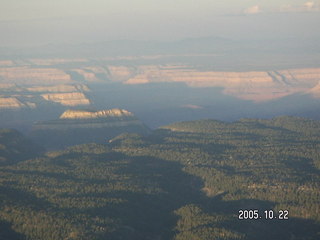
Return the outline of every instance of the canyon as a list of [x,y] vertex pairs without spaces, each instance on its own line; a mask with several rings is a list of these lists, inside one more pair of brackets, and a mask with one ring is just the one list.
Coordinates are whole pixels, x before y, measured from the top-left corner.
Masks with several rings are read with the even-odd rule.
[[199,118],[214,118],[227,121],[245,117],[271,117],[281,114],[304,116],[320,119],[318,112],[320,97],[320,66],[291,65],[286,68],[269,66],[264,67],[248,66],[244,69],[221,68],[209,63],[203,64],[208,56],[195,56],[204,60],[196,65],[182,61],[194,57],[193,55],[179,56],[179,61],[167,60],[162,56],[86,58],[69,58],[17,59],[0,61],[0,122],[3,126],[10,127],[21,126],[20,131],[28,131],[35,121],[45,121],[58,118],[62,113],[68,109],[76,110],[80,109],[95,110],[120,108],[132,111],[151,127],[168,124],[173,121],[192,120]]
[[[31,108],[35,108],[40,105],[44,103],[48,103],[57,104],[64,106],[75,106],[90,105],[90,100],[87,98],[85,93],[91,91],[86,85],[80,84],[62,84],[58,81],[58,85],[34,85],[30,84],[26,85],[19,85],[15,83],[13,84],[6,83],[0,84],[0,109],[12,109]],[[44,77],[43,82],[47,81]]]
[[[28,107],[36,107],[38,103],[31,100],[30,96],[35,95],[40,97],[41,101],[46,101],[59,104],[65,106],[76,106],[91,105],[91,100],[86,93],[90,91],[88,85],[96,83],[104,84],[115,83],[119,83],[129,85],[134,85],[156,83],[182,83],[192,88],[222,87],[224,94],[241,99],[256,102],[262,102],[280,98],[294,94],[300,94],[309,95],[315,98],[319,98],[320,94],[319,86],[320,78],[320,68],[303,68],[261,71],[254,71],[236,72],[214,71],[188,65],[171,64],[151,65],[114,65],[101,63],[94,66],[89,60],[81,59],[53,59],[47,60],[36,59],[25,61],[0,61],[0,109],[14,109]],[[70,62],[75,67],[69,67]],[[30,100],[25,100],[28,96]]]

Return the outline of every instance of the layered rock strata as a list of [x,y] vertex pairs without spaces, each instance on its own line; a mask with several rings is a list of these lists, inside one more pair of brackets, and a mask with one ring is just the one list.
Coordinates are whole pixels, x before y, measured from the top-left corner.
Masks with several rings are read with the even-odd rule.
[[[53,86],[69,85],[80,83],[88,83],[120,82],[126,84],[144,84],[158,82],[179,82],[184,83],[191,87],[222,87],[225,94],[243,99],[257,101],[266,101],[286,96],[297,93],[303,93],[310,94],[317,99],[319,95],[308,92],[317,85],[320,80],[320,68],[310,68],[290,69],[263,71],[231,72],[201,70],[191,66],[170,64],[166,65],[144,65],[138,64],[129,66],[96,64],[98,65],[91,65],[89,60],[79,59],[74,61],[61,59],[37,60],[29,60],[29,66],[26,61],[20,65],[15,61],[2,61],[2,66],[0,63],[0,84],[16,84],[20,86],[25,86],[29,85],[30,91],[42,92],[43,90],[47,93],[61,93],[60,89],[54,90]],[[67,105],[62,99],[71,97],[65,96],[52,96],[44,95],[44,99],[51,99],[64,105]],[[51,64],[66,64],[70,62],[76,64],[85,63],[85,66],[81,67],[76,66],[59,68]],[[42,64],[42,67],[32,65],[31,63]],[[39,89],[47,85],[50,89]],[[62,92],[69,93],[76,91],[71,90]],[[87,104],[84,99],[80,104]],[[85,90],[77,91],[78,92],[85,92]],[[32,87],[37,85],[38,89]],[[67,106],[74,106],[74,103]]]
[[120,117],[133,117],[133,114],[130,112],[126,110],[122,109],[119,109],[115,108],[117,109],[106,110],[96,111],[76,110],[68,110],[63,113],[60,117],[60,119],[96,119],[101,118]]
[[43,86],[39,86],[25,87],[14,84],[10,84],[2,83],[0,86],[0,109],[18,109],[31,107],[34,108],[44,103],[57,103],[63,106],[86,106],[92,104],[85,94],[85,92],[91,91],[87,86],[82,84],[62,85]]
[[73,106],[86,105],[90,105],[90,100],[85,97],[84,93],[78,92],[74,92],[72,93],[57,93],[43,94],[41,95],[45,100],[53,102],[58,103],[65,106]]
[[34,125],[31,135],[34,141],[50,149],[54,149],[72,145],[92,142],[105,143],[117,135],[124,133],[129,133],[148,134],[150,130],[138,119],[134,115],[133,113],[123,109],[111,109],[109,110],[94,111],[82,110],[67,110],[61,115],[59,119],[55,120],[39,122]]

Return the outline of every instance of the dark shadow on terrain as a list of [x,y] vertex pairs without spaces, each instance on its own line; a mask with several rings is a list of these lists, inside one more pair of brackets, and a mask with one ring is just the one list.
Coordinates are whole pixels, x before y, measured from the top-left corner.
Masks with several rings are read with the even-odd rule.
[[[264,240],[268,240],[272,239],[277,240],[306,239],[318,239],[320,233],[319,230],[320,224],[315,221],[298,218],[294,218],[290,217],[290,208],[289,211],[289,220],[283,220],[277,219],[279,215],[278,211],[274,211],[274,216],[277,218],[271,219],[266,219],[264,211],[268,211],[274,209],[276,203],[252,199],[244,199],[233,201],[227,201],[221,200],[226,193],[224,193],[207,201],[203,204],[205,211],[213,215],[217,214],[232,215],[233,219],[219,223],[217,226],[245,234],[245,240],[254,240],[259,239]],[[262,219],[255,219],[239,220],[239,210],[259,210],[259,215]]]
[[6,187],[0,186],[0,191],[4,199],[0,200],[5,200],[10,202],[13,203],[22,205],[27,206],[31,206],[35,209],[47,208],[51,207],[51,203],[43,199],[39,198],[37,198],[34,194],[25,191],[10,187]]
[[2,221],[0,221],[0,240],[26,240],[26,237],[23,235],[12,230],[12,227],[10,223]]
[[296,174],[300,176],[304,179],[312,178],[312,174],[315,174],[320,175],[320,170],[315,167],[313,163],[313,160],[309,158],[305,158],[293,156],[290,156],[290,159],[287,160],[283,163],[287,166],[286,167],[293,169],[296,173]]
[[227,201],[223,200],[223,198],[227,193],[225,192],[215,197],[208,199],[207,199],[205,207],[208,212],[214,212],[220,214],[236,214],[238,215],[239,210],[252,209],[273,209],[275,205],[275,203],[269,201],[265,201],[252,199],[244,199],[233,201]]
[[105,216],[120,220],[122,227],[115,232],[104,237],[110,239],[161,239],[165,240],[173,238],[173,232],[177,219],[173,212],[177,209],[184,205],[198,201],[203,196],[200,191],[202,183],[199,179],[186,173],[181,170],[182,166],[178,163],[165,161],[157,158],[142,156],[130,158],[130,163],[116,172],[126,176],[131,176],[135,179],[132,181],[143,189],[136,191],[114,191],[106,197],[116,197],[127,200],[120,204],[108,205],[101,208],[89,209],[86,213],[93,217],[98,216],[102,217]]
[[58,129],[53,130],[51,129],[39,130],[35,130],[31,132],[30,137],[34,142],[40,144],[49,150],[59,150],[64,149],[71,146],[82,144],[95,143],[106,144],[111,139],[123,133],[138,133],[143,135],[148,133],[149,130],[147,128],[138,126],[127,126],[123,127],[113,127],[91,128],[72,128],[64,130]]
[[49,172],[44,172],[32,170],[15,170],[7,169],[3,169],[0,171],[7,172],[19,175],[28,175],[32,176],[36,179],[38,177],[45,177],[54,178],[58,180],[70,180],[79,181],[79,179],[66,174],[61,173]]
[[288,220],[249,220],[238,223],[237,230],[246,234],[246,239],[250,240],[254,240],[258,239],[265,240],[275,239],[276,240],[307,239],[313,239],[315,240],[319,238],[319,224],[314,221],[296,218],[291,218]]
[[[147,144],[151,145],[156,144],[170,144],[170,146],[177,146],[177,148],[180,144],[184,149],[187,145],[187,148],[198,148],[210,154],[221,154],[225,152],[227,150],[234,149],[235,147],[229,144],[211,143],[213,142],[205,143],[201,142],[202,139],[203,141],[203,133],[181,132],[174,132],[170,130],[166,129],[158,129],[154,131],[150,135],[144,138],[145,139]],[[168,141],[168,137],[178,138],[182,139],[180,138],[192,139],[193,142],[182,141],[176,142]],[[212,136],[212,133],[208,134],[208,135]],[[199,140],[199,143],[196,143],[197,140]],[[209,139],[210,142],[213,139]],[[170,147],[173,148],[175,147]]]
[[[200,179],[183,171],[183,165],[177,162],[166,161],[162,159],[148,156],[132,156],[117,152],[106,152],[98,154],[83,151],[78,153],[75,148],[73,152],[67,153],[51,159],[50,164],[69,168],[73,165],[65,164],[66,160],[81,161],[82,166],[88,164],[97,164],[102,161],[110,161],[111,166],[117,167],[113,173],[121,175],[122,184],[127,184],[124,189],[107,190],[103,192],[96,192],[94,186],[98,184],[111,183],[106,179],[95,179],[95,177],[87,177],[76,178],[73,174],[53,173],[34,171],[2,169],[2,171],[25,174],[32,174],[38,176],[84,182],[88,188],[92,188],[92,192],[81,194],[62,193],[59,197],[71,197],[75,201],[82,197],[90,197],[93,201],[95,197],[114,198],[124,201],[107,203],[102,207],[93,207],[83,208],[79,207],[69,208],[53,208],[52,211],[63,212],[72,218],[82,214],[86,219],[91,220],[97,217],[104,218],[110,218],[116,221],[114,232],[103,233],[96,238],[115,240],[120,239],[129,240],[147,240],[151,239],[168,240],[174,238],[174,228],[178,219],[174,211],[188,204],[195,204],[200,206],[205,212],[211,215],[224,215],[233,216],[233,218],[216,223],[215,227],[223,228],[245,234],[245,240],[268,240],[317,239],[320,225],[314,221],[295,218],[291,218],[289,213],[289,220],[238,220],[239,210],[259,209],[261,215],[263,211],[273,209],[277,203],[252,199],[243,199],[232,201],[227,201],[222,198],[228,193],[223,193],[213,198],[206,197],[201,191],[203,184]],[[40,211],[51,207],[50,203],[42,199],[38,199],[32,194],[12,188],[8,182],[8,187],[0,187],[0,192],[12,201],[22,205],[32,206]],[[117,166],[117,160],[126,160],[121,162]]]
[[103,162],[108,161],[113,161],[122,159],[126,156],[124,154],[117,152],[113,152],[109,151],[111,152],[97,153],[96,154],[85,152],[72,152],[63,154],[54,158],[50,159],[50,161],[53,165],[57,165],[65,167],[71,167],[71,163],[66,160],[70,159],[74,159],[87,157],[94,160],[91,161],[99,161]]
[[[147,194],[143,193],[123,193],[122,197],[129,201],[116,207],[108,207],[99,209],[100,214],[104,212],[111,214],[114,218],[120,217],[122,223],[126,226],[128,226],[127,231],[120,230],[112,235],[111,239],[116,239],[121,235],[126,239],[145,239],[154,238],[158,236],[162,239],[173,239],[173,233],[172,231],[177,221],[177,217],[173,215],[173,211],[187,204],[197,204],[203,208],[207,213],[234,216],[234,219],[218,223],[215,227],[224,228],[244,234],[246,240],[254,240],[258,239],[265,240],[317,239],[319,229],[319,225],[316,221],[294,218],[290,218],[290,210],[289,213],[289,220],[281,220],[277,219],[267,220],[263,219],[265,210],[271,210],[275,208],[276,203],[272,202],[252,199],[244,199],[233,201],[227,201],[223,200],[224,193],[214,198],[206,198],[199,190],[202,186],[201,180],[182,171],[181,165],[176,163],[163,161],[164,160],[143,156],[145,157],[135,157],[129,165],[120,170],[121,174],[132,174],[146,183],[152,182],[152,186],[159,186],[164,192]],[[258,209],[262,219],[254,220],[238,220],[239,209],[248,210]]]
[[[54,169],[54,165],[58,165],[59,167],[63,167],[67,169],[72,171],[75,167],[68,160],[75,161],[73,160],[87,157],[93,159],[91,162],[93,164],[98,161],[103,162],[110,162],[119,160],[125,158],[124,154],[116,152],[110,152],[99,154],[95,154],[73,152],[67,153],[53,158],[48,161],[48,165],[49,163]],[[38,177],[46,177],[53,178],[57,180],[70,180],[75,182],[79,182],[79,181],[87,183],[103,183],[107,180],[93,179],[87,179],[80,177],[79,178],[73,175],[67,173],[55,172],[51,172],[47,168],[45,171],[37,170],[27,170],[11,169],[1,168],[0,172],[6,172],[18,175],[27,175],[32,176],[36,179]],[[17,190],[10,191],[15,194],[17,191]],[[29,193],[24,192],[28,195]]]

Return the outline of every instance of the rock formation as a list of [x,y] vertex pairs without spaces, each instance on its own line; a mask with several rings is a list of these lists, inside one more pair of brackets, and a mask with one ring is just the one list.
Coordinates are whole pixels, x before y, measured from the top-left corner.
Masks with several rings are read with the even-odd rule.
[[82,84],[62,85],[40,86],[36,86],[28,87],[16,85],[17,84],[2,83],[0,86],[1,93],[0,98],[0,109],[13,109],[30,108],[35,108],[39,105],[46,102],[58,103],[64,106],[68,106],[89,105],[91,101],[86,97],[85,92],[91,91],[86,85]]
[[85,97],[84,93],[78,92],[73,92],[71,93],[57,93],[43,94],[41,95],[45,100],[55,102],[65,106],[71,106],[86,105],[90,105],[90,100]]
[[132,117],[133,115],[132,113],[127,111],[128,110],[120,109],[113,109],[109,110],[94,111],[82,110],[68,110],[63,113],[60,117],[60,119],[94,119],[101,118],[120,117]]
[[[191,87],[223,87],[224,93],[238,98],[255,101],[266,101],[286,96],[297,93],[304,93],[316,86],[320,79],[320,68],[307,68],[261,71],[231,72],[204,70],[188,65],[176,65],[172,64],[162,65],[147,65],[139,64],[123,66],[119,65],[90,64],[90,60],[82,59],[29,59],[31,60],[20,61],[4,61],[0,62],[0,84],[14,84],[25,88],[29,91],[43,93],[42,97],[47,100],[56,102],[66,106],[85,105],[90,103],[83,93],[87,91],[86,89],[79,89],[76,85],[80,86],[80,83],[103,83],[107,81],[116,82],[120,82],[124,84],[144,84],[158,82],[181,82],[186,84]],[[53,64],[62,64],[63,67],[58,68]],[[57,95],[57,93],[69,93],[67,94]],[[71,67],[67,67],[70,62]],[[77,94],[69,95],[76,92]]]
[[86,92],[91,90],[85,85],[83,84],[75,84],[73,85],[61,85],[43,86],[39,86],[27,87],[26,90],[30,92],[39,92],[44,93],[48,92],[49,93],[64,93],[77,92],[81,91],[82,92]]
[[241,72],[200,71],[187,66],[177,66],[173,67],[167,66],[163,67],[159,66],[140,66],[135,72],[137,74],[131,73],[132,77],[124,82],[126,84],[139,84],[155,82],[181,82],[185,83],[191,87],[223,87],[225,94],[235,96],[239,98],[256,101],[266,101],[296,93],[303,92],[315,86],[318,82],[320,78],[320,68],[300,69],[293,69],[277,71],[263,71]]
[[25,104],[24,104],[17,99],[18,98],[10,97],[0,97],[0,109],[17,109],[21,108],[26,107]]
[[71,145],[94,142],[104,143],[116,136],[123,133],[131,133],[146,134],[150,131],[140,120],[135,117],[133,113],[123,109],[111,109],[109,110],[94,111],[82,110],[68,110],[61,114],[59,119],[49,121],[39,122],[34,125],[31,135],[34,141],[50,149],[62,148]]
[[62,70],[55,68],[35,68],[24,66],[20,67],[0,68],[0,75],[1,83],[11,83],[27,85],[44,85],[65,84],[74,82],[68,74]]

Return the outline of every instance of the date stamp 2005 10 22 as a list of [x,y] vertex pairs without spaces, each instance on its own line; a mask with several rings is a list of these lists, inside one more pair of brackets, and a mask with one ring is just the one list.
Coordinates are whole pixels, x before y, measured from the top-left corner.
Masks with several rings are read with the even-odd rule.
[[240,209],[238,212],[238,219],[241,220],[257,220],[261,219],[268,220],[288,220],[289,218],[289,211],[287,210],[280,210],[276,211],[272,210],[266,210],[262,211],[255,209],[244,210]]

